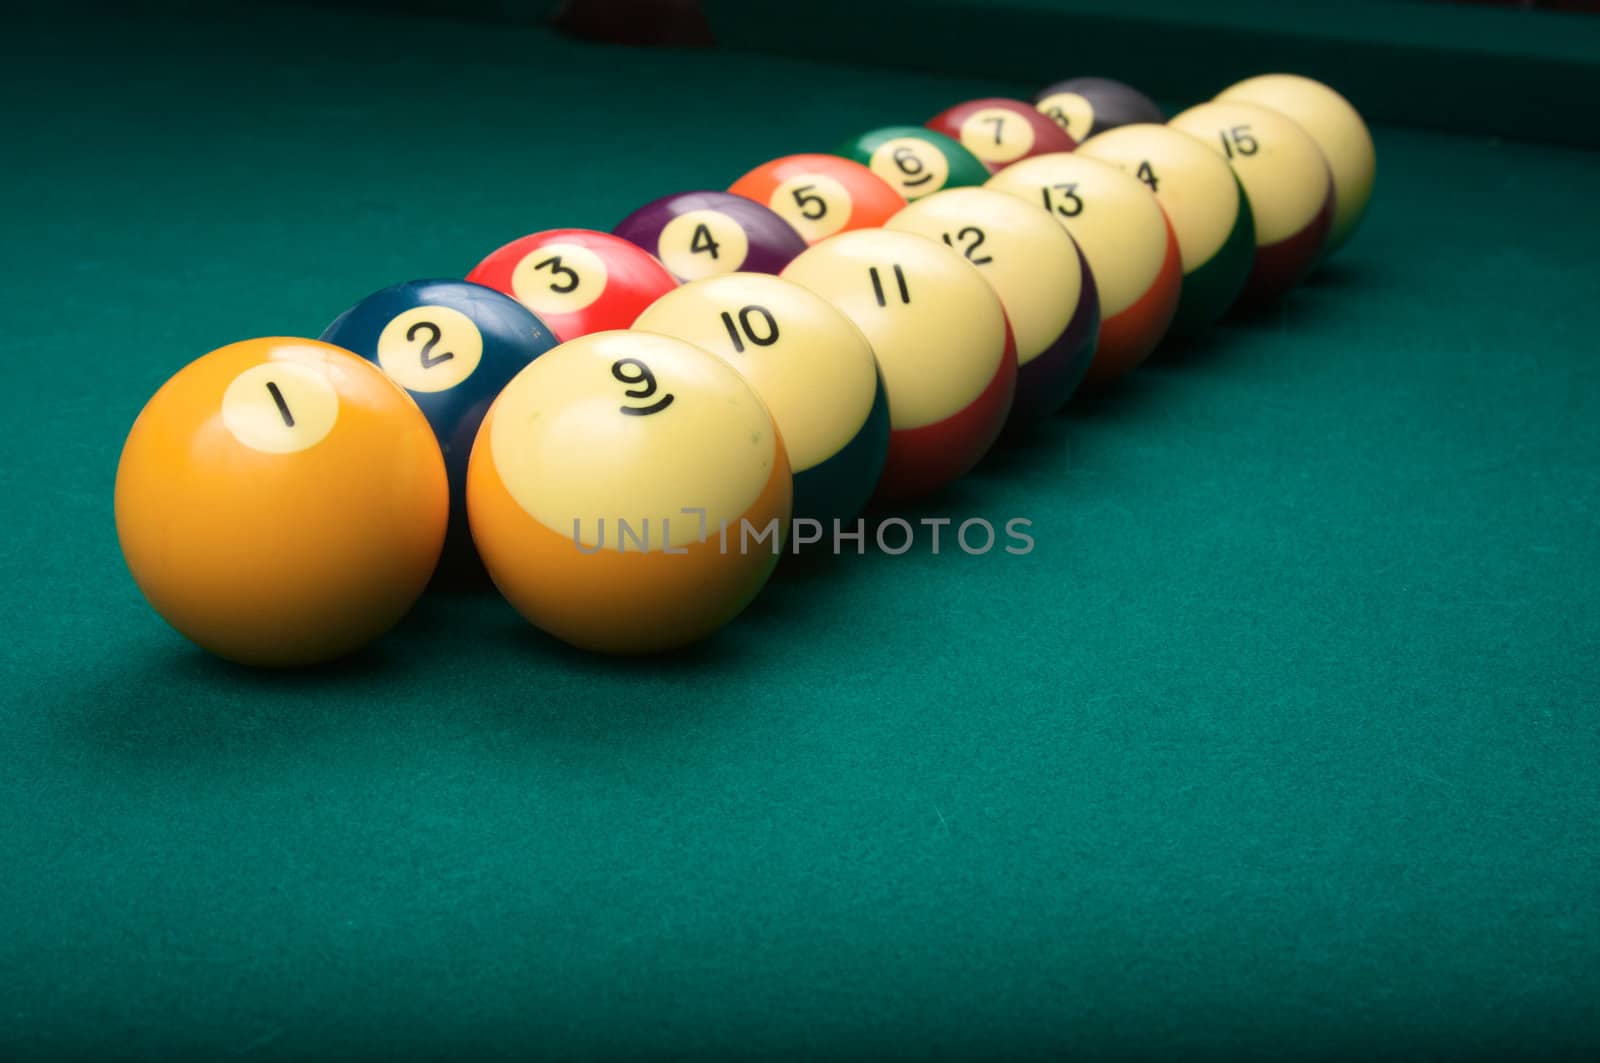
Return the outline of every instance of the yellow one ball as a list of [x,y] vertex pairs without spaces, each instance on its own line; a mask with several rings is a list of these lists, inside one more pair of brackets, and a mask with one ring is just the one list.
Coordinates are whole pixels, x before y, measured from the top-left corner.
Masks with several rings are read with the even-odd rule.
[[124,556],[135,581],[155,610],[183,635],[219,656],[254,666],[295,666],[330,660],[361,647],[394,626],[419,597],[436,567],[444,541],[449,505],[444,460],[429,424],[411,397],[373,364],[341,348],[309,339],[269,338],[239,342],[209,353],[178,372],[151,398],[131,428],[118,467],[115,492],[116,525]]
[[1376,169],[1375,149],[1369,130],[1357,110],[1336,90],[1311,78],[1290,74],[1269,74],[1246,79],[1225,90],[1216,98],[1224,100],[1243,100],[1271,108],[1295,120],[1319,146],[1329,163],[1335,189],[1335,211],[1332,230],[1323,256],[1330,254],[1350,238],[1367,210],[1373,189]]

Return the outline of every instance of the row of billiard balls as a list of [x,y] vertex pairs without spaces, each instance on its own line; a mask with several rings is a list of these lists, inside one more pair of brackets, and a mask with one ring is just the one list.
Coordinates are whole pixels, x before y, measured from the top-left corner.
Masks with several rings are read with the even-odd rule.
[[616,653],[657,652],[701,639],[734,617],[766,583],[793,518],[852,528],[870,499],[924,496],[973,468],[1001,434],[1057,412],[1080,387],[1102,387],[1140,363],[1167,334],[1195,334],[1236,304],[1276,298],[1351,234],[1371,191],[1374,152],[1361,117],[1331,89],[1302,77],[1275,75],[1249,80],[1169,121],[1136,90],[1098,78],[1051,85],[1033,103],[987,98],[951,108],[922,127],[887,127],[849,141],[833,155],[791,155],[752,170],[724,192],[680,193],[633,212],[610,234],[572,228],[536,233],[495,250],[462,280],[418,281],[378,291],[337,318],[318,340],[275,338],[236,342],[187,365],[150,400],[130,432],[117,474],[116,521],[126,560],[147,600],[179,631],[221,656],[256,665],[297,665],[335,658],[373,640],[401,618],[436,574],[466,580],[483,571],[533,624],[578,647]]

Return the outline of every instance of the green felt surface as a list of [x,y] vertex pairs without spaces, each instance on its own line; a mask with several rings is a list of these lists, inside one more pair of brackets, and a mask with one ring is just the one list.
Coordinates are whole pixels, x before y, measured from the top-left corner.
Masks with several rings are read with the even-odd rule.
[[[1600,148],[1600,126],[1593,121],[1593,102],[1600,97],[1600,17],[1538,8],[1526,3],[1463,3],[1450,0],[1085,0],[808,0],[802,5],[741,0],[643,0],[644,7],[682,11],[699,6],[704,25],[722,48],[870,66],[1015,79],[1026,95],[1043,85],[1080,75],[1113,75],[1159,99],[1206,99],[1240,78],[1286,69],[1334,83],[1371,119],[1385,123]],[[634,0],[295,0],[301,4],[397,7],[526,25],[574,14],[575,24],[627,33],[661,19],[637,17]],[[160,4],[216,5],[220,0],[140,0]]]
[[1334,262],[1269,315],[1222,328],[1001,453],[916,515],[1032,519],[1033,554],[969,557],[950,549],[787,564],[746,616],[696,653],[641,663],[584,657],[539,637],[494,596],[433,596],[370,653],[308,674],[256,674],[206,659],[147,609],[122,566],[110,514],[117,449],[144,399],[180,364],[228,341],[257,334],[313,333],[363,294],[398,280],[463,271],[504,239],[550,225],[609,226],[640,203],[681,187],[721,186],[756,163],[1011,86],[736,55],[630,52],[564,42],[543,31],[355,12],[251,11],[30,22],[4,73],[10,87],[0,220],[6,357],[0,580],[8,632],[0,656],[0,1057],[614,1056],[865,1051],[1265,1055],[1281,1044],[1318,1054],[1579,1056],[1599,1048],[1600,587],[1600,328],[1595,153],[1380,128],[1378,194],[1364,228]]
[[1592,101],[1600,97],[1600,18],[1569,13],[1424,0],[1213,0],[880,0],[808,0],[805,18],[791,18],[771,5],[735,0],[704,0],[717,39],[724,46],[831,61],[1017,79],[1028,96],[1043,85],[1080,75],[1112,76],[1137,86],[1155,98],[1207,98],[1248,75],[1288,70],[1334,83],[1368,117],[1385,123],[1598,147],[1600,132],[1592,118]]

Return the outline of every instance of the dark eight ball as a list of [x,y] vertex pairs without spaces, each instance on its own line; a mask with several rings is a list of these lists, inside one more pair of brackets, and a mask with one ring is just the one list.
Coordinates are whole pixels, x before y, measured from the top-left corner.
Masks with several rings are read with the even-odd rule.
[[1122,82],[1100,77],[1080,77],[1054,83],[1039,91],[1033,99],[1038,110],[1054,121],[1079,142],[1104,131],[1130,124],[1162,124],[1167,120],[1159,106],[1147,96]]

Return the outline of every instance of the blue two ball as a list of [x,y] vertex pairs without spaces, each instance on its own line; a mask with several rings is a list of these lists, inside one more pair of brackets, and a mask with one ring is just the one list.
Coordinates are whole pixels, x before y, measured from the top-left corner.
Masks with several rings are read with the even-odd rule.
[[[371,294],[332,321],[320,338],[382,366],[379,356],[380,338],[394,319],[422,307],[443,307],[465,316],[482,336],[481,358],[467,377],[442,391],[407,389],[432,427],[444,455],[450,490],[449,528],[439,574],[448,581],[469,580],[482,574],[466,519],[465,492],[467,465],[478,429],[491,403],[522,368],[560,342],[552,331],[534,314],[517,301],[490,288],[462,280],[438,279],[401,283]],[[439,338],[450,331],[431,324],[423,313],[410,324],[400,357],[415,356],[423,372],[434,366],[444,366],[451,353]]]

